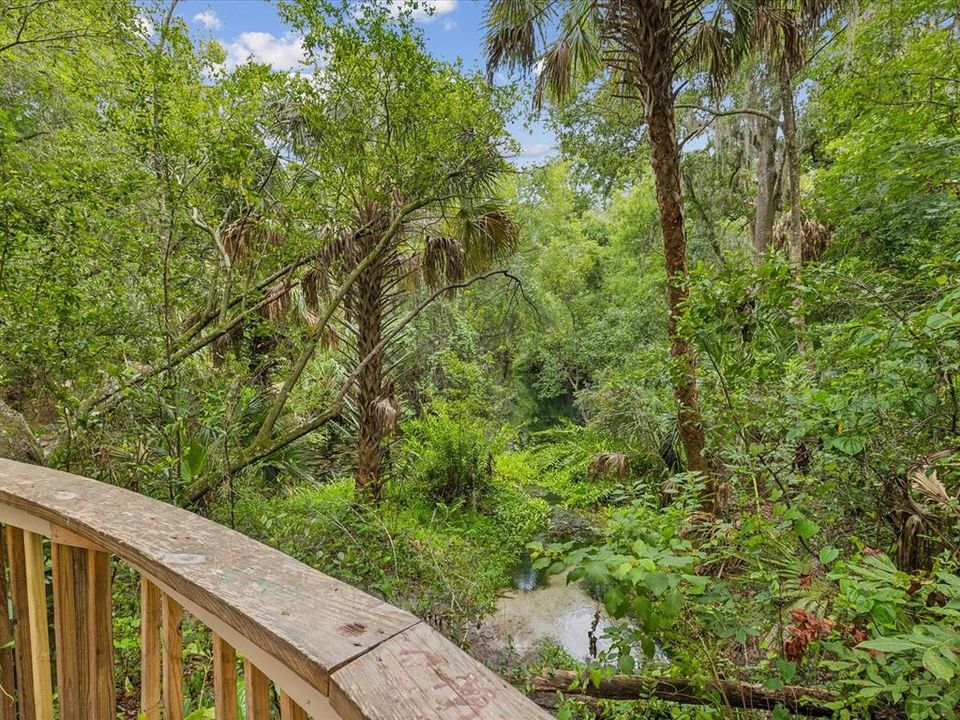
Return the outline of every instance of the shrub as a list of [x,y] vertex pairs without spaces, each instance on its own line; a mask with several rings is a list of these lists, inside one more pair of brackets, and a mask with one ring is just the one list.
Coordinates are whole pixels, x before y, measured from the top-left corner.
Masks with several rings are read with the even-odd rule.
[[492,490],[493,456],[500,446],[499,437],[490,437],[481,423],[459,411],[457,405],[435,399],[424,415],[404,424],[404,440],[402,452],[407,468],[402,475],[410,478],[417,495],[445,505],[464,503],[474,510]]

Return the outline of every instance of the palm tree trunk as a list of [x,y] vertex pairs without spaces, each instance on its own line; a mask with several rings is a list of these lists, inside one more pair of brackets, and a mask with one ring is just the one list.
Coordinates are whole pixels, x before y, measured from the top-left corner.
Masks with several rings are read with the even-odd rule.
[[[796,140],[796,120],[794,100],[793,75],[785,70],[780,72],[780,87],[783,112],[784,150],[789,181],[790,213],[790,236],[788,252],[791,270],[795,276],[799,274],[803,261],[803,239],[800,188],[800,176],[799,157]],[[794,300],[794,314],[793,321],[796,329],[798,350],[802,353],[806,352],[806,343],[804,339],[805,319],[802,310],[802,302],[798,294]]]
[[357,358],[362,359],[373,353],[371,359],[361,370],[356,381],[354,397],[358,427],[355,475],[356,485],[360,494],[371,500],[378,500],[382,488],[381,469],[383,457],[383,428],[377,405],[384,393],[384,370],[383,353],[375,351],[382,338],[384,317],[382,261],[378,260],[369,266],[357,279],[353,300],[356,325]]
[[[671,356],[676,364],[674,379],[674,391],[678,404],[678,423],[679,435],[685,452],[687,469],[710,475],[704,452],[705,437],[697,393],[695,353],[693,346],[681,335],[679,327],[689,296],[686,245],[681,188],[680,150],[676,134],[672,90],[668,77],[658,87],[651,87],[646,108],[653,169],[663,238],[667,281],[668,329]],[[712,508],[716,502],[711,492],[705,503]]]

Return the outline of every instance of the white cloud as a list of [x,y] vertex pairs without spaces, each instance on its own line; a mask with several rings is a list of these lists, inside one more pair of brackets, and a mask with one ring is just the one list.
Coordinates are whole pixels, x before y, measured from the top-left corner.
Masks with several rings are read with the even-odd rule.
[[[412,17],[415,21],[427,23],[431,22],[440,16],[449,14],[455,10],[457,5],[457,0],[418,0],[418,5],[412,12]],[[391,0],[390,4],[391,12],[398,14],[409,6],[408,0]],[[446,27],[446,22],[443,28],[450,29]]]
[[520,158],[529,159],[538,159],[543,157],[555,149],[551,143],[533,142],[522,146],[519,156]]
[[307,59],[302,37],[291,34],[278,37],[266,32],[243,32],[232,41],[226,44],[227,56],[227,67],[232,68],[251,60],[268,64],[276,70],[293,70]]
[[450,19],[446,19],[443,24],[443,29],[449,32],[456,28],[457,24],[455,20]]
[[222,23],[215,11],[211,9],[207,9],[200,12],[193,16],[193,20],[199,23],[209,30],[218,30],[222,28]]
[[152,20],[146,15],[140,12],[134,19],[135,30],[146,40],[150,39],[156,34],[155,26]]

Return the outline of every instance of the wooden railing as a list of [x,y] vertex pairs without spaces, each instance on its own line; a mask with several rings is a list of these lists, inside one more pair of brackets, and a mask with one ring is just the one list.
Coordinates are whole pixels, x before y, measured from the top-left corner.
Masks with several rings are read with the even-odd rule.
[[[115,684],[111,580],[113,562],[123,562],[139,571],[141,587],[141,666],[140,711],[147,720],[181,720],[184,710],[182,620],[186,612],[212,631],[215,709],[218,720],[238,718],[238,655],[242,657],[246,720],[275,718],[270,685],[277,687],[281,720],[374,719],[540,720],[550,717],[507,683],[410,614],[314,570],[276,550],[194,514],[132,492],[67,473],[0,459],[0,521],[5,525],[5,572],[0,572],[0,596],[11,600],[12,616],[0,614],[0,720],[53,720],[56,706],[60,720],[114,720],[117,716]],[[51,653],[45,568],[48,551],[52,573],[54,649]]]

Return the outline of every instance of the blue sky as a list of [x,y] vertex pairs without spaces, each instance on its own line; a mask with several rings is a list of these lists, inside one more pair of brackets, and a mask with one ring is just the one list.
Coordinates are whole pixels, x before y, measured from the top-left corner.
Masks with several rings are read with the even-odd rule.
[[[216,38],[228,51],[228,64],[237,65],[251,57],[281,70],[294,70],[302,56],[300,38],[282,22],[273,4],[267,0],[182,0],[177,7],[178,14],[186,20],[198,35]],[[414,16],[418,26],[423,30],[428,50],[439,58],[450,61],[460,60],[466,69],[482,69],[483,18],[487,0],[421,0],[421,4],[429,3],[435,11],[432,15],[418,10]],[[523,149],[517,161],[524,164],[538,161],[554,153],[554,137],[540,122],[528,127],[523,120],[511,124],[511,130]],[[404,0],[391,0],[401,5]]]

